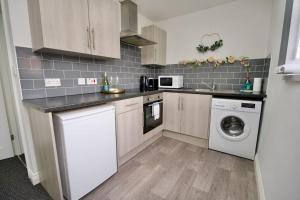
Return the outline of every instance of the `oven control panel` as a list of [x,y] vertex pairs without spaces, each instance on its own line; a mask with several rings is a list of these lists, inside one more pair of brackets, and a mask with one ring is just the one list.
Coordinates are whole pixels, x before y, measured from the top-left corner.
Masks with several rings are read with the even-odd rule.
[[164,99],[163,98],[163,94],[161,93],[157,94],[156,94],[145,96],[143,98],[143,103],[145,103],[143,104],[152,102],[156,101]]

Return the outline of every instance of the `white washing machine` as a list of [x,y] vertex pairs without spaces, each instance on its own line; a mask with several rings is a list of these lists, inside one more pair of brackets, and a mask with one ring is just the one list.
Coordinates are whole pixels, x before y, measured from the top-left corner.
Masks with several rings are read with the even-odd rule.
[[213,98],[212,103],[210,132],[209,143],[209,148],[215,150],[234,155],[246,158],[253,160],[254,158],[258,134],[260,119],[262,102],[258,101],[237,100],[227,99]]

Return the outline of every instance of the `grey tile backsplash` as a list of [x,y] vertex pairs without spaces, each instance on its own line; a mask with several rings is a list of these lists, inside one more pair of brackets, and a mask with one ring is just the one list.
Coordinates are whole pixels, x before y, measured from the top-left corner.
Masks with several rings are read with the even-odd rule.
[[[184,75],[184,87],[195,88],[199,88],[203,87],[202,82],[211,83],[213,79],[219,89],[240,89],[245,77],[245,72],[242,66],[238,63],[231,65],[221,67],[213,72],[211,67],[207,65],[196,68],[175,64],[160,68],[141,66],[141,51],[139,48],[123,44],[121,44],[121,60],[112,60],[104,61],[95,59],[76,56],[69,56],[47,53],[32,53],[32,48],[16,47],[21,86],[24,99],[30,99],[88,93],[99,92],[103,74],[106,72],[110,80],[112,77],[112,84],[127,89],[139,88],[139,78],[142,74],[151,77],[156,77],[160,75]],[[261,77],[266,78],[268,75],[270,59],[256,59],[251,61],[251,77]],[[85,85],[80,87],[77,83],[78,78],[97,78],[98,82],[96,86]],[[46,88],[44,78],[61,78],[61,87],[50,87]]]
[[[184,87],[189,88],[207,88],[202,82],[206,83],[210,85],[214,82],[217,89],[234,90],[239,90],[242,86],[245,81],[246,73],[245,69],[239,62],[235,62],[237,63],[219,66],[217,69],[213,70],[212,64],[206,64],[198,67],[186,66],[181,65],[177,64],[168,65],[163,68],[156,69],[155,74],[156,76],[161,75],[184,75]],[[251,69],[249,74],[251,79],[255,78],[268,78],[269,69],[270,63],[270,59],[266,58],[267,59],[254,59],[250,60]]]
[[[155,71],[153,67],[149,67],[141,66],[141,52],[139,48],[123,44],[121,46],[121,60],[110,60],[106,61],[76,56],[69,56],[46,53],[33,53],[31,48],[16,47],[19,71],[23,97],[25,99],[41,98],[58,96],[99,92],[103,74],[107,71],[108,78],[112,78],[112,83],[126,89],[133,89],[139,87],[139,79],[141,75],[146,75],[150,77],[155,77]],[[94,86],[87,85],[83,86],[78,86],[78,78],[97,78],[98,84]],[[57,78],[61,79],[61,87],[45,87],[44,78]]]

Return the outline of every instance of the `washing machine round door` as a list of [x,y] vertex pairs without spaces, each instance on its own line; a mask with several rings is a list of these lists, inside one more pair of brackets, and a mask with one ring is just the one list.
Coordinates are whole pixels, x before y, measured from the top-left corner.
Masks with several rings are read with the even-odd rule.
[[239,141],[243,140],[249,135],[250,131],[250,127],[248,122],[246,118],[247,117],[240,113],[225,113],[227,114],[221,116],[218,121],[217,125],[218,133],[223,137],[228,140],[235,141]]

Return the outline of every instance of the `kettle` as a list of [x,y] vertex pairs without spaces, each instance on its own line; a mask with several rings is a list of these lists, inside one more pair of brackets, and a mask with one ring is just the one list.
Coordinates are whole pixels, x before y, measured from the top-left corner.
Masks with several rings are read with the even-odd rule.
[[140,79],[140,91],[143,92],[148,90],[149,82],[148,81],[148,77],[146,76],[141,76]]

